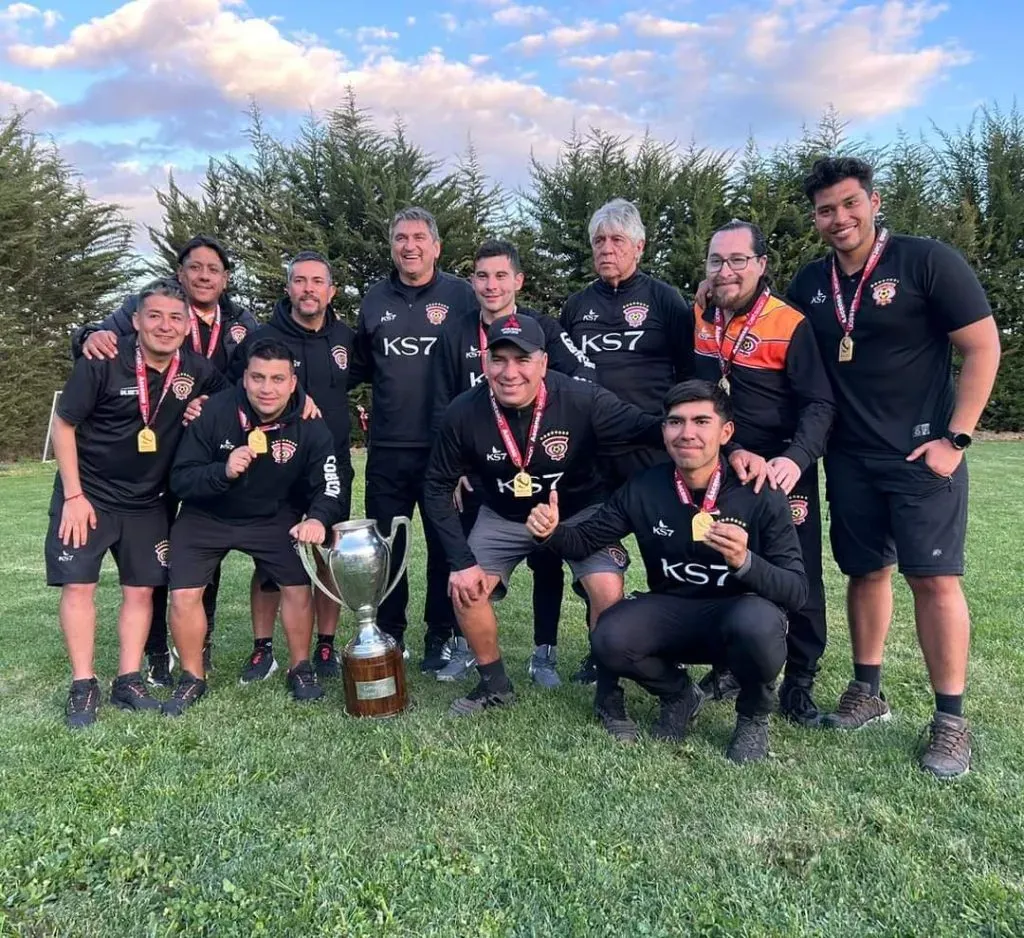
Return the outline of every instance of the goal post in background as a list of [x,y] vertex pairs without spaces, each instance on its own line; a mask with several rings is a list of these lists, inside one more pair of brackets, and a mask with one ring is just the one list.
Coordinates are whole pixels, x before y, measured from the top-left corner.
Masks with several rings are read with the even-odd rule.
[[53,460],[53,455],[51,451],[51,444],[53,423],[57,405],[62,392],[59,390],[54,392],[48,424],[42,457],[42,462],[47,462]]

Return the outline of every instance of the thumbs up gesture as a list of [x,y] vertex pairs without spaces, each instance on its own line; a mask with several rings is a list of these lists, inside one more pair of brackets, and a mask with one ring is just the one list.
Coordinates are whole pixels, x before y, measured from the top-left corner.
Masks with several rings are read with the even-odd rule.
[[545,540],[553,534],[559,523],[558,495],[556,490],[552,488],[548,503],[539,503],[532,509],[526,524],[528,530],[536,539]]

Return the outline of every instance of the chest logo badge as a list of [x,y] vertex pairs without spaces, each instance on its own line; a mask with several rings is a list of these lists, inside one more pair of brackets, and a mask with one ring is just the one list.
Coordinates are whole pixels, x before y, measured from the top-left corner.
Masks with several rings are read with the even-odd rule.
[[887,306],[891,304],[896,296],[898,280],[883,280],[872,285],[872,299],[876,306]]
[[449,309],[447,305],[439,303],[431,303],[426,305],[426,314],[429,322],[436,326],[440,326],[446,319]]
[[622,308],[623,315],[628,325],[636,329],[643,324],[647,317],[649,309],[647,305],[642,303],[631,303]]

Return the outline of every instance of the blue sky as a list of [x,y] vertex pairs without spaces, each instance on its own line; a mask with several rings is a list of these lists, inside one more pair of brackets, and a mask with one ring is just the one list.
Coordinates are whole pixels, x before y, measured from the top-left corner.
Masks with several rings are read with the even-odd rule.
[[53,136],[96,195],[121,203],[140,224],[159,218],[152,187],[165,185],[169,167],[186,189],[198,180],[209,156],[244,152],[244,111],[251,96],[259,101],[274,129],[289,134],[309,110],[321,111],[338,102],[348,84],[382,124],[402,114],[412,138],[440,157],[455,156],[472,136],[486,171],[510,185],[524,182],[530,153],[551,160],[574,123],[638,136],[648,129],[659,137],[727,149],[741,146],[750,131],[767,144],[794,137],[831,103],[851,122],[851,131],[881,142],[904,130],[963,126],[982,101],[1009,107],[1024,88],[1017,46],[1024,29],[1022,0],[947,0],[769,0],[755,4],[733,0],[596,0],[556,4],[538,0],[443,0],[435,5],[407,2],[354,3],[319,0],[100,0],[0,2],[0,110],[30,108],[32,126]]

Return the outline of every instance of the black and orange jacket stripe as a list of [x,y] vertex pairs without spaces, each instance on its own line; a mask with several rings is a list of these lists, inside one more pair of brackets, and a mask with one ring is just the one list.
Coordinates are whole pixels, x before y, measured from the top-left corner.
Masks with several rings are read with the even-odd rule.
[[[735,443],[766,458],[786,455],[804,471],[823,454],[835,411],[833,394],[812,329],[802,313],[773,294],[732,359],[729,379],[736,424]],[[695,376],[717,383],[721,377],[715,334],[714,310],[695,306]],[[726,359],[731,355],[750,307],[746,307],[728,321],[723,342]]]

